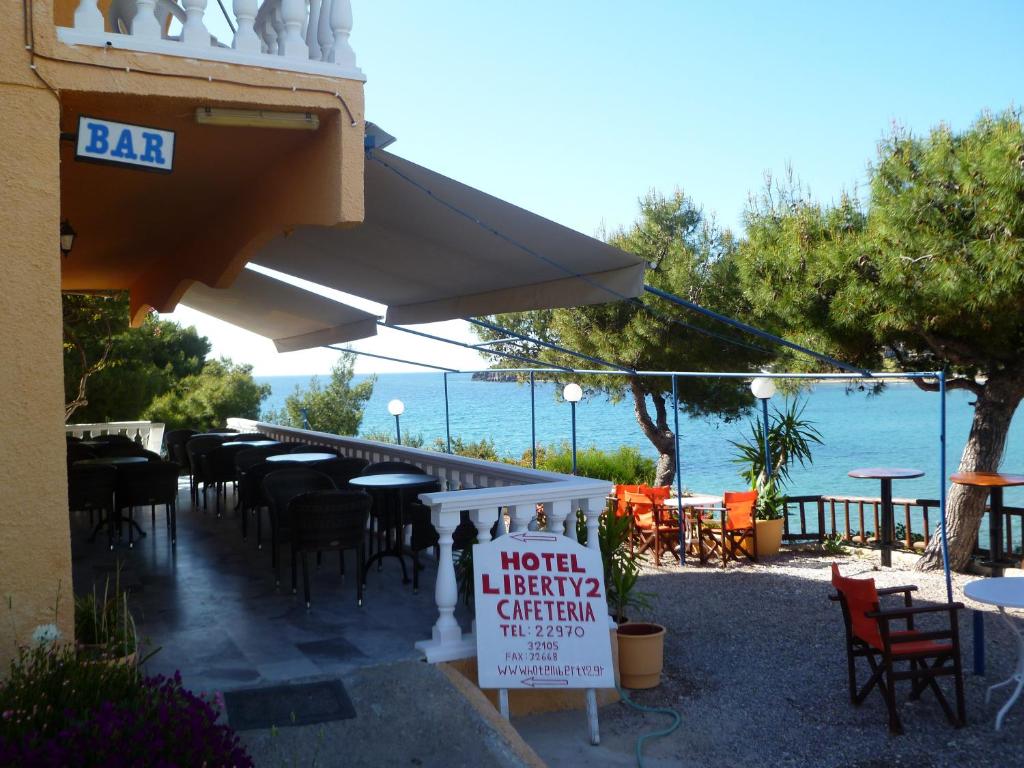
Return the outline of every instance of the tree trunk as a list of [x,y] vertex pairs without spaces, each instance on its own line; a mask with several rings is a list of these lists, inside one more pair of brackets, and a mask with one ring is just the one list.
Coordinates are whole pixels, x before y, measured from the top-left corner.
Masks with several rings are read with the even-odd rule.
[[[1024,384],[1017,370],[1000,371],[989,378],[977,399],[970,432],[961,457],[959,471],[997,472],[1003,456],[1007,434],[1014,414],[1024,394]],[[986,489],[952,484],[947,497],[947,533],[950,568],[961,572],[969,564],[977,539],[980,522],[985,510],[988,493]],[[941,535],[941,520],[928,546],[916,567],[921,570],[942,568]]]
[[675,434],[668,428],[667,417],[667,409],[664,395],[659,393],[650,393],[654,404],[656,419],[652,420],[648,411],[645,392],[638,377],[630,377],[630,387],[634,402],[635,415],[640,426],[645,435],[659,453],[656,469],[654,485],[659,486],[671,485],[675,476]]

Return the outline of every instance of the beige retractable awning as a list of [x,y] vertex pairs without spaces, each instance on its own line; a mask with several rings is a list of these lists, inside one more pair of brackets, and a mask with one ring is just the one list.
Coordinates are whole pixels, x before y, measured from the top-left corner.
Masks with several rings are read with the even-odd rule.
[[241,272],[230,288],[215,289],[197,282],[186,291],[180,303],[194,309],[273,340],[278,352],[288,352],[329,344],[352,341],[376,335],[377,316],[251,270],[246,269]]
[[637,257],[386,152],[376,149],[365,161],[365,223],[349,229],[302,227],[272,241],[252,258],[256,264],[387,305],[387,322],[398,324],[415,324],[479,315],[600,303],[642,294],[645,263]]

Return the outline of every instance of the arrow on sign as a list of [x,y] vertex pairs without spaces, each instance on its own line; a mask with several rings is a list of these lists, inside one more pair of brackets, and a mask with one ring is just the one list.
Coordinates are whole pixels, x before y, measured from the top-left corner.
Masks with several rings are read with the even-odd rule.
[[531,677],[526,679],[521,680],[521,683],[530,687],[547,687],[568,686],[568,679],[552,678],[543,678]]
[[529,532],[519,532],[521,533],[509,534],[510,538],[518,541],[525,542],[537,541],[552,542],[557,541],[559,537],[553,534],[548,534]]

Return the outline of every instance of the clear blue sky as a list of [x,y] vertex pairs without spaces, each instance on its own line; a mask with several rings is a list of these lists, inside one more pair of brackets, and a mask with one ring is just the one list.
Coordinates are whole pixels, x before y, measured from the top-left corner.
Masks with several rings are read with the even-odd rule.
[[[976,2],[729,2],[570,0],[440,0],[353,0],[354,26],[351,43],[366,76],[367,117],[399,138],[391,151],[588,234],[629,224],[637,213],[636,199],[651,188],[669,192],[678,186],[728,227],[739,228],[748,196],[762,187],[765,173],[783,174],[788,163],[818,199],[830,200],[864,182],[877,143],[896,123],[920,133],[941,122],[964,129],[986,108],[996,111],[1024,102],[1024,1]],[[328,358],[269,358],[262,353],[252,358],[258,373],[322,371]],[[409,351],[398,341],[361,342],[360,348],[400,356]],[[247,345],[219,341],[204,322],[198,325],[221,347],[243,361]],[[361,370],[385,369],[367,361]]]

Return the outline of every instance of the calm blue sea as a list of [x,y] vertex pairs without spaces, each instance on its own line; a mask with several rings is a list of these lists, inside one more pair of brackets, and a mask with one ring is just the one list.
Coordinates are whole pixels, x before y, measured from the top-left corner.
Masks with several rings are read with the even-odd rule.
[[[808,392],[806,415],[822,433],[824,444],[815,448],[813,466],[792,471],[791,494],[824,493],[878,495],[878,482],[848,478],[847,473],[851,468],[882,465],[918,468],[927,473],[922,479],[894,482],[894,495],[904,497],[939,498],[938,396],[918,390],[912,383],[890,385],[881,395],[848,394],[842,384],[819,384]],[[518,456],[530,448],[530,387],[513,383],[473,381],[469,374],[449,374],[448,381],[451,434],[469,440],[492,439],[500,453]],[[367,405],[361,432],[394,431],[394,419],[387,413],[386,402],[398,398],[406,404],[401,421],[402,433],[422,435],[428,445],[445,434],[444,385],[441,373],[395,373],[378,375],[372,398]],[[746,420],[726,424],[719,420],[690,419],[680,415],[680,434],[683,485],[693,490],[710,492],[739,487],[740,481],[729,441],[742,439],[748,429]],[[577,438],[579,447],[595,445],[606,450],[628,444],[653,457],[657,455],[636,424],[631,398],[614,404],[601,396],[585,399],[577,406]],[[554,444],[571,439],[570,406],[555,401],[555,384],[537,383],[535,395],[537,443]],[[969,428],[972,411],[967,393],[955,391],[948,394],[948,437],[947,472],[955,471]],[[1018,412],[1010,431],[1003,466],[1006,471],[1024,472],[1024,417]],[[256,377],[272,385],[272,394],[263,404],[264,409],[280,409],[286,396],[310,381],[308,376]],[[1007,489],[1006,503],[1024,506],[1024,490]]]

